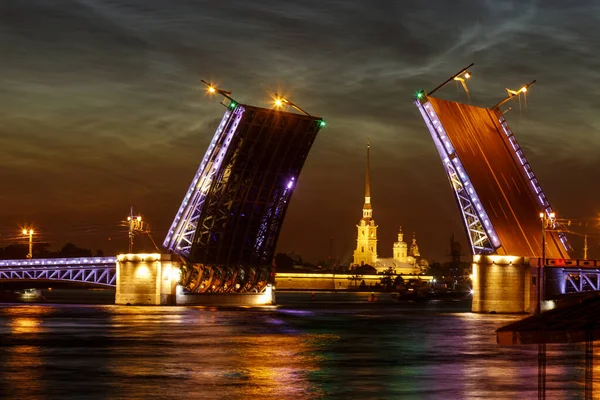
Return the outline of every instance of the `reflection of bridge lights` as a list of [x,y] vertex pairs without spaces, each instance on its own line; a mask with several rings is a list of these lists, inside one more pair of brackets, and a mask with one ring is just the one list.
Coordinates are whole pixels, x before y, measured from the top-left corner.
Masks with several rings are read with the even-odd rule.
[[40,320],[36,318],[21,317],[15,318],[9,323],[12,333],[36,333],[41,332]]
[[472,295],[476,292],[472,289],[470,291],[471,296]]

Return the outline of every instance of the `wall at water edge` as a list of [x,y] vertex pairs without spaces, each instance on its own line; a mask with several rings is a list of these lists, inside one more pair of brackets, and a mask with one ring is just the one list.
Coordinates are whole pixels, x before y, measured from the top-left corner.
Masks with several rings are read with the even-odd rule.
[[173,261],[170,254],[154,254],[121,254],[117,256],[115,304],[122,305],[174,305],[176,300],[176,293],[175,288],[178,280],[181,263],[177,261]]
[[[538,280],[534,270],[529,263],[529,259],[525,257],[490,255],[475,255],[473,265],[473,292],[472,311],[483,313],[530,313],[534,311],[537,303],[537,284]],[[535,277],[534,281],[531,276]]]
[[[373,286],[380,283],[384,275],[363,275],[355,276],[350,274],[314,273],[281,273],[277,272],[275,278],[275,285],[278,290],[305,290],[309,291],[316,290],[325,290],[329,291],[338,290],[346,290],[358,288],[364,279],[367,290]],[[432,279],[432,276],[427,276],[421,275],[417,276],[409,275],[402,275],[405,282],[411,279],[419,279],[428,282]]]

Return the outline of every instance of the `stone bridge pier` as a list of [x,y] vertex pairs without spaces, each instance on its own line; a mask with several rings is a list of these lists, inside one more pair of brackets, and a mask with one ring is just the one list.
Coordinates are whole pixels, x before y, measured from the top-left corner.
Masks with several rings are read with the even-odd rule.
[[531,313],[535,311],[537,304],[539,281],[537,267],[530,267],[529,258],[525,257],[492,255],[474,255],[473,260],[473,294],[472,311],[480,313]]

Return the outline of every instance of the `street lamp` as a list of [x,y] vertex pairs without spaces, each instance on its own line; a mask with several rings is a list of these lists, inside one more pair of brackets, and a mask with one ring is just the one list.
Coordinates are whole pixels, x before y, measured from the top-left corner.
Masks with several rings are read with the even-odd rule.
[[[307,116],[311,117],[311,115],[296,104],[285,98],[276,93],[275,92],[274,102],[274,106],[277,108],[281,108],[284,106],[288,106],[288,105]],[[324,124],[321,125],[324,126]]]
[[127,218],[129,229],[129,251],[130,255],[133,251],[134,236],[136,232],[141,232],[144,230],[144,226],[141,215],[133,216],[133,206],[130,209],[130,214]]
[[34,232],[34,230],[32,229],[23,229],[22,232],[25,236],[29,235],[29,251],[27,255],[27,259],[31,259],[32,257],[32,240]]
[[546,212],[540,212],[539,216],[540,216],[542,232],[542,249],[541,258],[540,262],[538,266],[538,300],[536,309],[536,313],[541,313],[541,304],[543,297],[543,279],[544,269],[546,261],[545,253],[546,241],[546,229],[549,227],[553,227],[555,220],[555,213],[553,212],[546,214]]

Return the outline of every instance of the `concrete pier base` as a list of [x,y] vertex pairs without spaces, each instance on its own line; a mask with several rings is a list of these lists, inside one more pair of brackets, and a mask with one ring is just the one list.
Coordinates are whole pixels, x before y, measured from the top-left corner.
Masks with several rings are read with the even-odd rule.
[[537,294],[538,278],[536,272],[537,268],[532,268],[529,263],[529,259],[524,257],[491,255],[475,255],[473,265],[473,294],[472,311],[480,313],[533,313],[537,304]]
[[122,305],[175,305],[175,288],[179,278],[181,263],[177,261],[173,261],[170,254],[156,254],[121,254],[117,256],[115,304]]
[[262,306],[275,304],[275,289],[269,284],[263,293],[215,293],[189,294],[183,293],[181,285],[176,287],[176,305],[213,306]]
[[200,305],[223,306],[258,306],[275,304],[275,291],[273,285],[268,285],[263,293],[217,293],[191,294],[183,293],[182,287],[178,285],[180,277],[181,262],[173,260],[171,254],[119,254],[117,258],[115,304],[122,305]]

